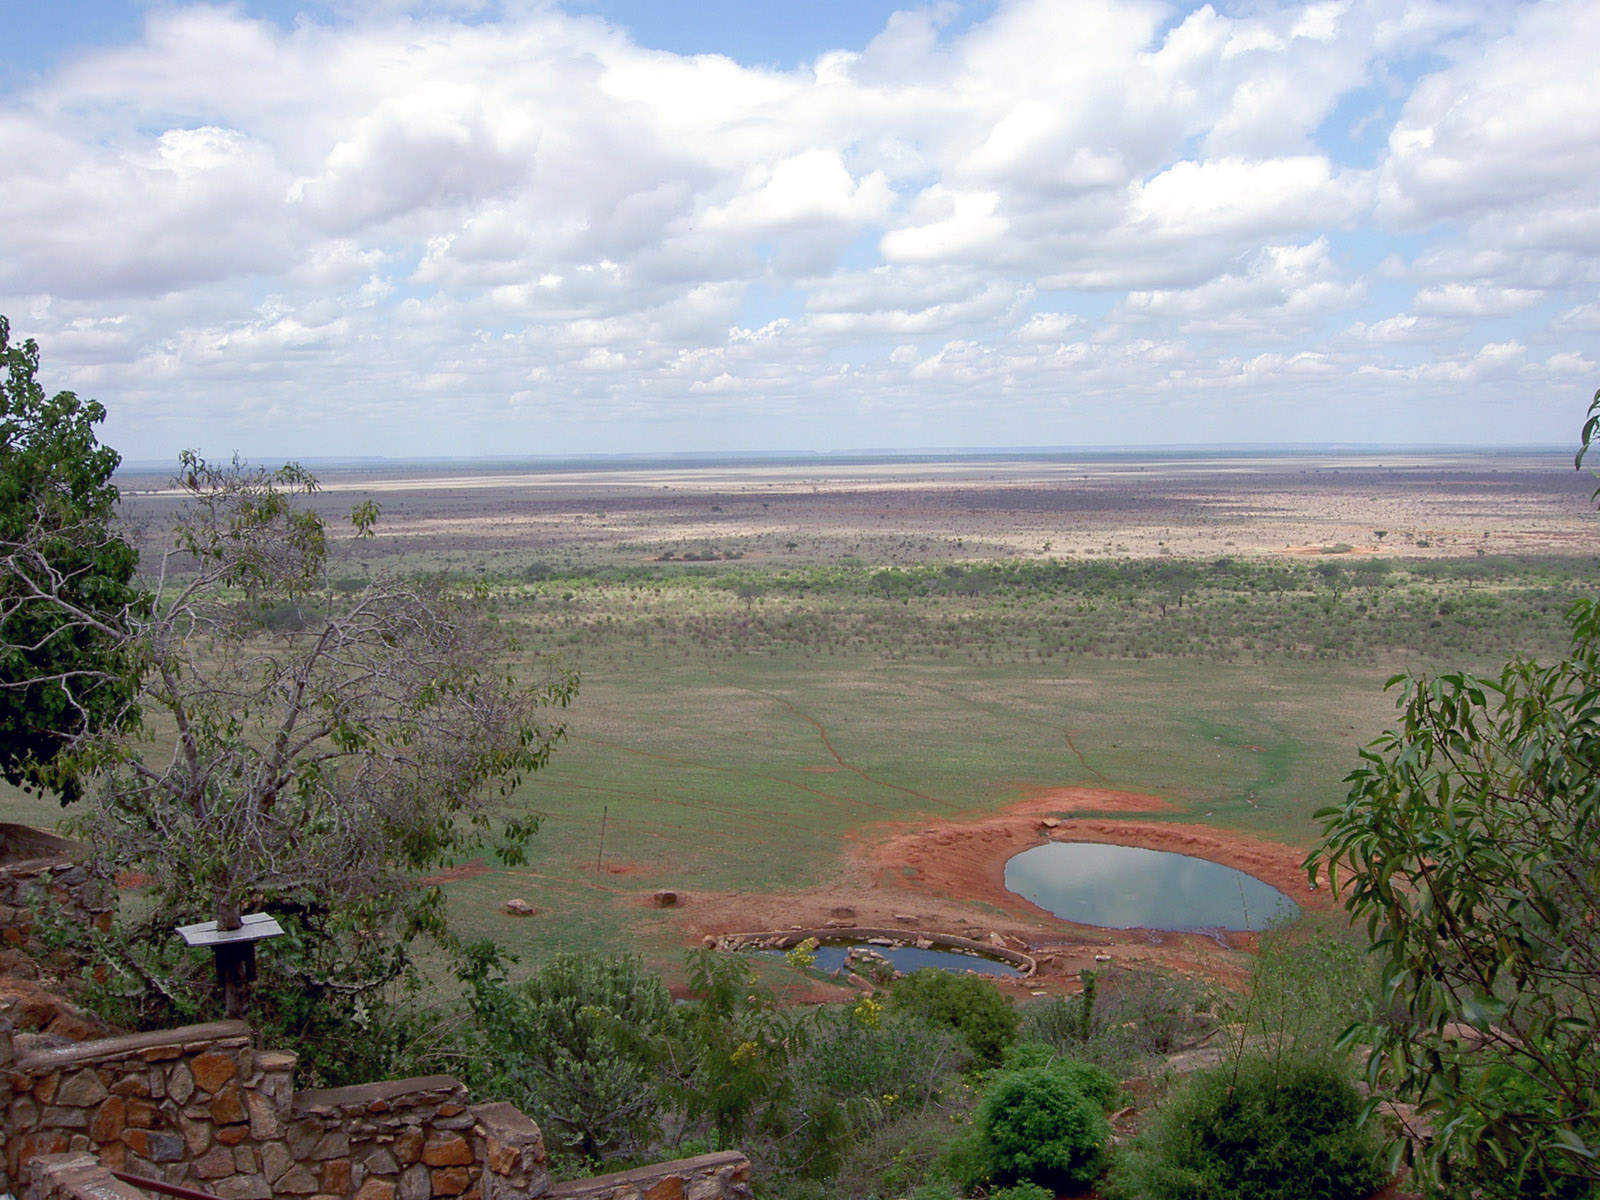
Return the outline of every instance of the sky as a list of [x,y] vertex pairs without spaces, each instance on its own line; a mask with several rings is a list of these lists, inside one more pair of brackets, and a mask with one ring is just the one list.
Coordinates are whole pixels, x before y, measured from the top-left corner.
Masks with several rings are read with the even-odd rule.
[[100,400],[109,412],[100,435],[129,461],[171,462],[184,447],[215,457],[418,457],[1283,443],[1573,445],[1600,374],[1600,1],[1400,0],[1175,4],[1130,0],[951,0],[919,5],[860,0],[236,0],[232,4],[0,0],[0,313],[41,346],[43,384]]

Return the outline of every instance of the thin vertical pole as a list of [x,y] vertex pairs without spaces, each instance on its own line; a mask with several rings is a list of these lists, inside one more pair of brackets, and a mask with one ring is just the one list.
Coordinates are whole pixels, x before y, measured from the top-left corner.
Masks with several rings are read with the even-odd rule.
[[608,806],[603,806],[602,821],[600,832],[599,847],[597,854],[596,870],[598,875],[602,868],[602,864],[603,852]]

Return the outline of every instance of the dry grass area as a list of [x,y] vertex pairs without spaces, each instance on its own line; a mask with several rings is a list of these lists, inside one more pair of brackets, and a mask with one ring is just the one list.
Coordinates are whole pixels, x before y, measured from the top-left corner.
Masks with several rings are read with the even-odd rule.
[[[857,559],[875,565],[1056,557],[1255,557],[1328,551],[1416,557],[1584,553],[1598,544],[1588,497],[1594,482],[1561,454],[1388,454],[1214,456],[1131,456],[1040,459],[726,464],[534,470],[512,466],[377,466],[323,470],[319,506],[335,516],[366,497],[382,504],[384,537],[363,554],[419,556],[453,568],[505,572],[540,556],[564,556],[589,564],[649,562],[666,555],[737,556],[752,564],[799,564]],[[159,477],[127,475],[120,481],[135,517],[159,529],[177,498]]]

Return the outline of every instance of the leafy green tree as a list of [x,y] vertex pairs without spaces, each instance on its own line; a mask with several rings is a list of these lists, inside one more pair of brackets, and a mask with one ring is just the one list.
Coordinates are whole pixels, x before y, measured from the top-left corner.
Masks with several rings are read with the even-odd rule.
[[510,984],[495,974],[496,956],[480,947],[467,975],[475,1024],[469,1072],[481,1092],[512,1100],[535,1117],[560,1148],[590,1163],[634,1152],[659,1134],[663,1107],[660,1072],[674,1005],[660,978],[644,970],[636,958],[559,953],[526,982]]
[[692,1128],[707,1130],[714,1145],[724,1149],[736,1145],[752,1126],[779,1120],[795,1090],[788,1064],[805,1046],[804,1027],[780,1007],[770,989],[759,984],[748,955],[698,949],[687,954],[687,980],[695,1002],[681,1007],[676,1016],[671,1089]]
[[0,770],[10,784],[55,791],[65,804],[81,795],[80,763],[62,752],[89,733],[127,729],[137,722],[138,710],[133,703],[133,663],[122,617],[138,596],[133,581],[138,554],[117,528],[118,489],[109,481],[120,459],[114,450],[99,444],[93,427],[105,419],[103,406],[65,391],[47,397],[37,378],[39,351],[32,339],[12,346],[8,320],[0,315],[0,523]]

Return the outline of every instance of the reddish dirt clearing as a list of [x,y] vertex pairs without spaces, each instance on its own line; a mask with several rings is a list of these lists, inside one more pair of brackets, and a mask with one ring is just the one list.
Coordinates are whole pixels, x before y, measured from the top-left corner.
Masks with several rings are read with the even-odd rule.
[[1078,971],[1097,963],[1156,964],[1225,981],[1238,981],[1246,965],[1236,952],[1254,949],[1254,935],[1227,934],[1227,950],[1211,935],[1089,927],[1062,921],[1005,889],[1004,864],[1016,853],[1047,840],[1111,843],[1178,852],[1240,869],[1282,890],[1304,908],[1327,909],[1333,904],[1326,890],[1310,891],[1301,864],[1305,851],[1205,826],[1113,814],[1154,814],[1174,808],[1160,797],[1127,792],[1074,787],[1043,790],[986,817],[876,826],[856,837],[843,879],[833,887],[775,895],[716,893],[683,894],[682,918],[689,936],[824,926],[903,927],[999,939],[1040,959],[1039,977],[1020,986],[1058,990],[1074,982]]

